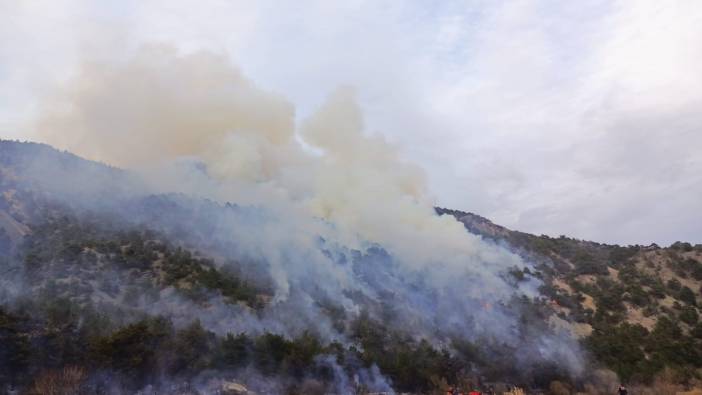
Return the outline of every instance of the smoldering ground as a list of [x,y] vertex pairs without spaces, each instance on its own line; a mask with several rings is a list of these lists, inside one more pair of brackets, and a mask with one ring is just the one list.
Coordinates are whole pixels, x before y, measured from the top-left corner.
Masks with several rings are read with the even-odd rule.
[[[502,344],[522,350],[513,363],[522,367],[546,361],[559,361],[575,376],[581,372],[583,361],[575,341],[547,329],[524,332],[520,326],[521,310],[513,301],[522,297],[538,298],[536,278],[526,285],[513,284],[506,272],[531,265],[503,248],[468,233],[453,217],[436,215],[420,168],[404,161],[388,142],[365,131],[361,113],[350,88],[337,89],[311,118],[296,122],[293,104],[247,80],[225,57],[205,52],[183,55],[167,45],[144,47],[127,60],[110,63],[86,63],[80,73],[45,100],[43,111],[33,126],[38,139],[88,158],[130,169],[129,173],[59,174],[47,159],[36,155],[27,176],[51,192],[52,196],[74,207],[110,212],[132,224],[147,224],[213,256],[217,265],[227,265],[225,257],[263,267],[273,286],[274,295],[269,305],[259,312],[231,305],[213,294],[206,309],[165,289],[158,301],[139,299],[136,309],[170,317],[177,323],[198,318],[205,327],[220,334],[231,332],[273,332],[295,337],[309,328],[326,340],[352,343],[323,307],[328,301],[350,319],[368,312],[391,328],[397,328],[442,347],[453,337]],[[147,196],[166,196],[159,204],[150,204]]]

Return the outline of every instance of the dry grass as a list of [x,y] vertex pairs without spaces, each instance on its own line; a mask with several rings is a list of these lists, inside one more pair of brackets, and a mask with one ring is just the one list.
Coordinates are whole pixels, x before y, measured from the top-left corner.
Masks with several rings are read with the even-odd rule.
[[41,373],[34,381],[27,395],[70,395],[79,394],[81,386],[87,376],[85,369],[80,367],[71,366],[58,370],[51,370]]
[[676,395],[677,393],[685,391],[684,386],[680,385],[681,379],[676,372],[671,369],[666,368],[656,376],[652,384],[652,385],[644,387],[632,387],[629,392],[632,393],[646,395]]
[[549,390],[549,394],[554,395],[570,395],[571,391],[570,387],[566,384],[559,381],[553,381],[550,383]]

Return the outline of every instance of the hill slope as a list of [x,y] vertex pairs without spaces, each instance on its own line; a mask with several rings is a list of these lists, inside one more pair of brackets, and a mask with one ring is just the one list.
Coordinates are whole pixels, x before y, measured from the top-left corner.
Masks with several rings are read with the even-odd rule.
[[702,302],[702,245],[677,242],[668,247],[611,245],[563,237],[537,236],[507,229],[475,214],[437,208],[438,213],[454,215],[469,231],[508,245],[520,254],[535,262],[539,275],[544,281],[540,292],[551,299],[551,306],[557,316],[551,318],[552,322],[570,330],[574,336],[582,338],[598,359],[616,371],[624,379],[644,380],[667,366],[698,365],[695,360],[702,355],[702,324],[698,321]]
[[[127,393],[151,386],[149,391],[215,393],[229,381],[240,380],[262,393],[357,393],[398,390],[425,393],[445,390],[449,383],[472,387],[508,382],[532,389],[549,389],[555,381],[572,389],[609,390],[595,369],[609,367],[627,381],[647,383],[666,367],[674,369],[678,382],[692,383],[702,360],[702,327],[698,322],[702,268],[702,247],[679,243],[669,247],[615,246],[564,238],[551,238],[507,230],[477,215],[438,208],[437,214],[453,216],[477,237],[468,241],[488,240],[494,259],[479,257],[466,262],[466,272],[438,280],[427,269],[408,267],[380,244],[347,245],[325,221],[289,222],[264,207],[245,207],[177,194],[154,191],[135,174],[78,158],[45,145],[0,141],[0,286],[0,382],[36,391],[44,381],[61,374],[74,377],[81,390],[107,394],[106,385]],[[503,246],[523,259],[502,252]],[[508,292],[495,297],[495,288]]]

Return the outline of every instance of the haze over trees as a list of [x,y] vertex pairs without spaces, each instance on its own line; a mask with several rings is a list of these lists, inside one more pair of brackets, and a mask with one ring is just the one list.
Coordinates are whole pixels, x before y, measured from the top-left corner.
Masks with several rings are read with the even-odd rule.
[[[553,392],[593,390],[604,386],[598,372],[609,368],[627,383],[648,385],[662,377],[674,384],[695,385],[702,369],[702,325],[698,316],[702,297],[702,246],[680,242],[665,248],[654,246],[615,246],[560,237],[537,236],[505,229],[473,214],[436,208],[437,215],[454,216],[470,232],[513,251],[526,263],[500,273],[516,294],[496,304],[464,291],[483,288],[466,280],[464,288],[438,289],[410,271],[408,275],[389,251],[374,243],[361,249],[339,248],[320,236],[312,247],[340,267],[349,267],[359,285],[342,293],[358,310],[351,309],[320,287],[330,278],[316,272],[314,266],[304,266],[314,281],[291,283],[287,301],[277,300],[280,285],[276,263],[242,251],[241,240],[232,239],[218,219],[234,215],[242,236],[267,223],[260,221],[261,209],[173,194],[133,194],[131,174],[43,146],[3,141],[0,145],[0,267],[2,286],[0,301],[0,383],[36,392],[53,380],[70,381],[80,391],[107,391],[110,385],[132,392],[148,387],[165,393],[173,386],[199,392],[216,380],[248,381],[247,385],[265,393],[338,393],[391,390],[418,393],[446,390],[447,385],[480,386],[500,382]],[[485,331],[477,331],[447,315],[436,316],[446,321],[429,327],[417,316],[451,298],[477,298],[468,311],[480,325],[491,323],[487,317],[503,317]],[[109,190],[97,182],[83,190],[56,188],[50,179],[36,178],[37,157],[65,177],[96,177],[108,180]],[[543,339],[557,339],[583,367],[576,371],[557,353],[535,356],[529,351]]]

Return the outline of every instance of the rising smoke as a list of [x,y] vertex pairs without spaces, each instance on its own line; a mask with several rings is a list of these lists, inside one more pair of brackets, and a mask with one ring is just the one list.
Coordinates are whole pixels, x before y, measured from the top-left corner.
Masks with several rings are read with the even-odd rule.
[[[510,268],[530,266],[509,251],[468,233],[453,217],[436,215],[421,169],[400,159],[398,152],[380,136],[367,134],[351,88],[339,89],[310,117],[296,125],[293,105],[249,81],[224,57],[205,52],[183,55],[167,45],[142,48],[127,61],[108,63],[85,63],[80,73],[45,102],[44,111],[35,124],[37,138],[85,157],[129,169],[139,174],[141,193],[181,193],[222,203],[231,202],[250,209],[230,210],[207,217],[215,251],[258,262],[265,262],[276,287],[272,305],[257,315],[214,299],[209,309],[201,310],[174,296],[141,307],[147,311],[186,319],[199,318],[205,327],[219,333],[246,331],[271,331],[292,336],[312,326],[328,340],[345,341],[316,303],[322,297],[336,302],[352,317],[361,313],[358,295],[380,304],[389,294],[394,305],[394,322],[386,323],[441,344],[449,335],[475,340],[487,337],[525,349],[524,365],[534,360],[561,360],[576,374],[582,367],[577,348],[567,338],[544,332],[527,339],[518,338],[518,314],[508,303],[518,296],[536,297],[537,280],[516,286],[504,276]],[[166,226],[169,218],[152,219]]]

